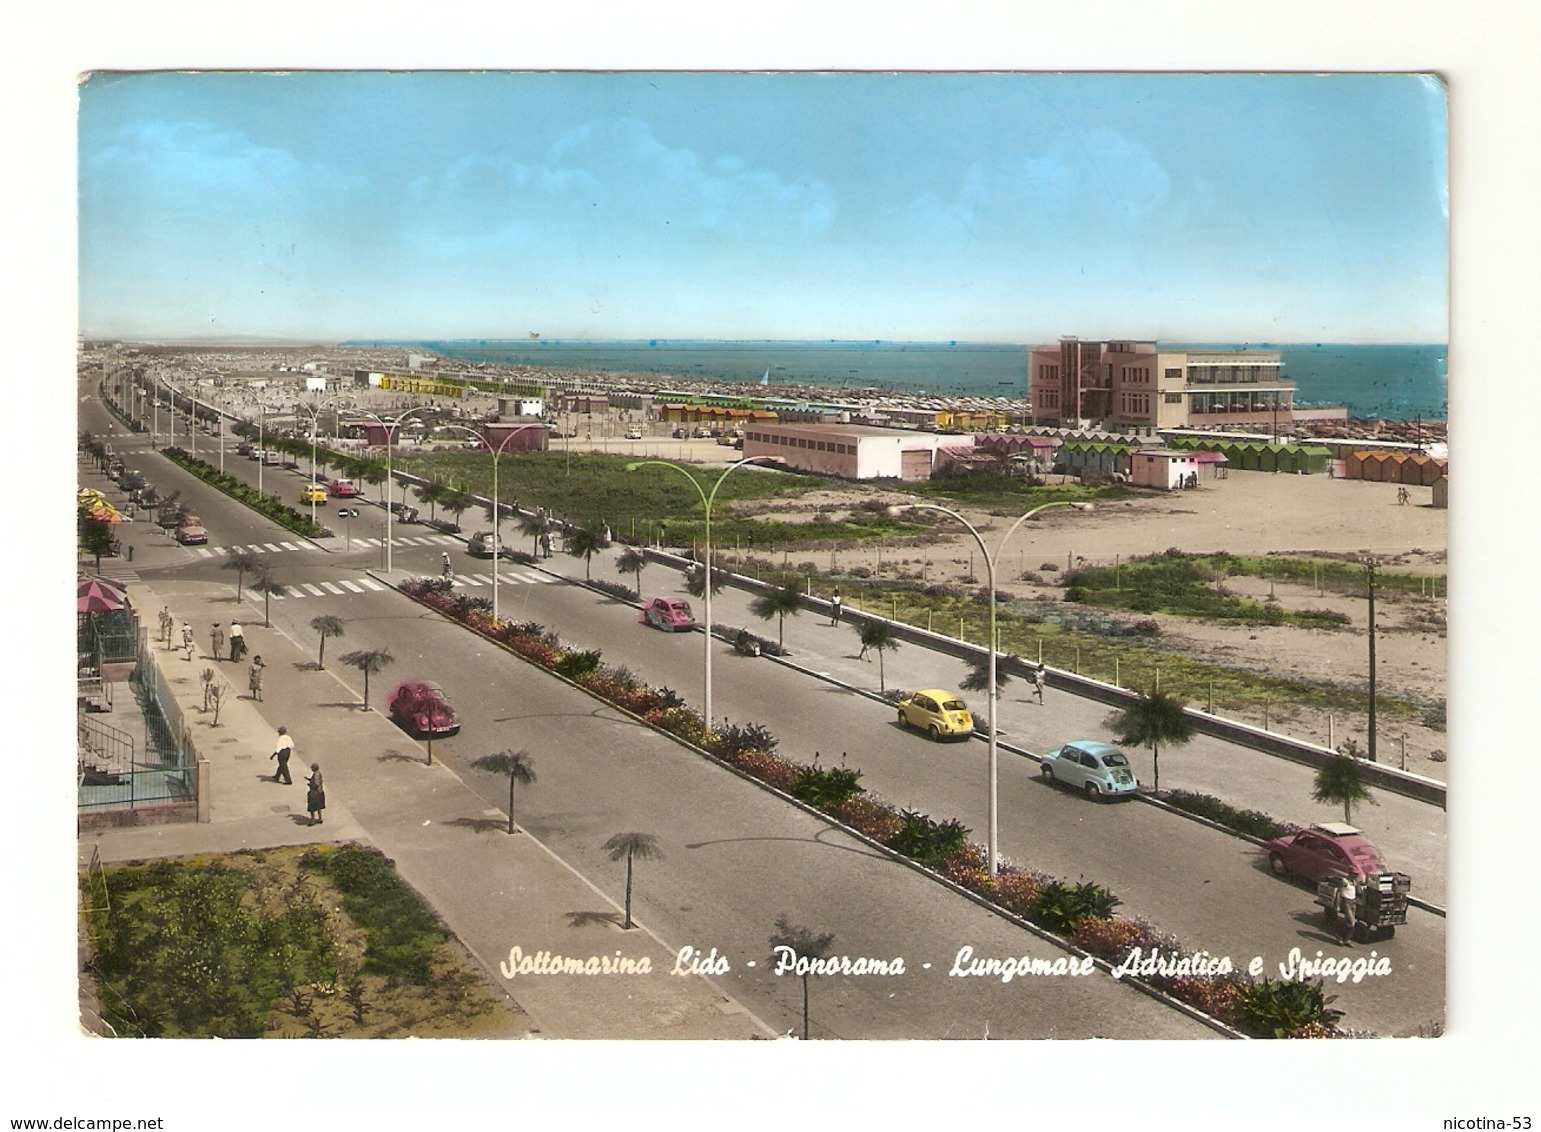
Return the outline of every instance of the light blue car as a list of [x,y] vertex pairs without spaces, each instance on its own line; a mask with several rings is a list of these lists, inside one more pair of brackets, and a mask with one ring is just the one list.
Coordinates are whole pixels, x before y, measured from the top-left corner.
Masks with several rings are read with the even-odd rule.
[[1132,795],[1138,790],[1138,783],[1128,759],[1118,747],[1096,741],[1078,740],[1042,755],[1040,771],[1045,782],[1062,784],[1083,791],[1092,801],[1107,797]]

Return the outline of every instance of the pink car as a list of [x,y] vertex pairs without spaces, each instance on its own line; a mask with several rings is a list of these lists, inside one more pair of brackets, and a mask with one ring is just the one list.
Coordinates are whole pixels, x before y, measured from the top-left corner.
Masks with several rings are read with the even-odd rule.
[[684,600],[661,597],[653,599],[645,605],[639,617],[639,621],[659,629],[670,632],[689,631],[695,627],[695,623],[690,605]]
[[389,708],[392,720],[415,737],[433,736],[442,737],[456,734],[461,726],[458,716],[448,704],[440,686],[431,681],[408,681],[399,685],[390,697]]

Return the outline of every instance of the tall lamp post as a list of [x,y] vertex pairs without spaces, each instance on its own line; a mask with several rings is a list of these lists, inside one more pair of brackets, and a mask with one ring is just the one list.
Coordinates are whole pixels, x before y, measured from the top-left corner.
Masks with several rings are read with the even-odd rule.
[[392,523],[393,515],[390,498],[393,487],[392,458],[392,445],[395,432],[407,418],[428,408],[425,406],[405,411],[388,422],[375,413],[367,410],[356,410],[362,415],[371,418],[386,430],[386,461],[387,465],[385,506],[387,518],[387,534],[385,542],[387,574],[393,571]]
[[494,449],[480,432],[463,425],[446,425],[442,427],[455,429],[469,433],[491,452],[493,461],[493,485],[492,492],[493,514],[493,562],[492,575],[493,581],[492,612],[495,623],[499,617],[499,596],[498,571],[500,558],[499,537],[499,526],[500,510],[498,480],[500,458],[507,443],[520,433],[532,429],[547,431],[545,423],[521,425],[511,430]]
[[1376,704],[1377,688],[1376,655],[1375,572],[1377,563],[1374,558],[1366,558],[1364,562],[1367,578],[1368,620],[1368,717],[1367,721],[1368,739],[1367,758],[1372,763],[1377,762],[1377,708]]
[[905,509],[935,511],[949,516],[965,527],[978,545],[986,567],[989,611],[987,691],[988,697],[988,851],[990,876],[998,875],[998,785],[997,676],[997,609],[995,576],[998,561],[1009,539],[1028,519],[1045,510],[1057,507],[1067,507],[1088,512],[1093,507],[1090,503],[1055,501],[1038,506],[1019,517],[1000,539],[992,556],[979,531],[958,512],[933,504],[913,504]]
[[[312,455],[310,485],[315,488],[317,481],[316,473],[317,465],[317,439],[319,410],[326,405],[335,403],[331,398],[317,405],[314,409],[310,409],[301,402],[296,402],[295,408],[309,413],[312,423],[312,427],[310,431]],[[316,523],[316,500],[312,491],[310,503],[312,524]],[[387,490],[387,510],[389,513],[389,484]]]
[[778,457],[754,456],[731,463],[717,479],[708,493],[694,476],[682,466],[669,461],[651,460],[632,462],[625,465],[628,472],[647,466],[657,466],[670,469],[683,476],[699,494],[703,503],[705,520],[704,539],[704,608],[705,630],[704,665],[704,718],[708,731],[712,726],[712,655],[711,651],[712,631],[711,603],[712,599],[711,572],[712,553],[711,546],[711,512],[716,493],[729,474],[747,464],[780,462]]

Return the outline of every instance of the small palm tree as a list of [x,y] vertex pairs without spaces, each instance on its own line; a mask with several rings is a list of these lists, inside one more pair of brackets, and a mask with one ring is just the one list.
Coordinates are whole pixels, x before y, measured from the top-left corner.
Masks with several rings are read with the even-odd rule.
[[536,781],[532,757],[525,751],[515,752],[507,750],[495,754],[479,757],[470,762],[472,767],[493,773],[507,775],[509,779],[508,832],[511,836],[514,832],[514,787],[516,782],[522,786],[528,786]]
[[550,531],[550,520],[543,512],[538,511],[521,515],[518,522],[520,533],[533,538],[533,555],[538,558],[540,554],[540,539]]
[[340,637],[344,635],[344,623],[341,618],[331,615],[320,615],[310,620],[310,627],[317,632],[320,638],[320,646],[318,654],[318,669],[324,669],[324,650],[326,640],[330,637]]
[[356,668],[362,672],[364,677],[364,692],[363,707],[367,712],[369,705],[369,685],[371,675],[380,672],[396,659],[387,649],[372,649],[370,650],[357,650],[343,655],[340,659],[342,663]]
[[[770,939],[773,965],[786,957],[784,949],[790,949],[795,958],[818,959],[828,956],[834,937],[833,933],[815,933],[804,927],[790,923],[788,916],[784,912],[776,919],[776,930]],[[809,1040],[809,1012],[808,975],[805,971],[802,975],[803,993],[803,1040]]]
[[1354,803],[1375,801],[1362,782],[1358,762],[1353,756],[1347,753],[1341,753],[1325,764],[1318,771],[1314,779],[1313,799],[1320,803],[1335,804],[1341,802],[1344,808],[1344,822],[1351,822],[1351,809]]
[[785,619],[788,614],[796,615],[802,607],[802,592],[797,582],[789,582],[755,599],[750,606],[751,612],[757,617],[767,620],[773,617],[778,618],[778,650],[784,652],[784,629]]
[[249,574],[256,574],[259,569],[259,560],[255,554],[249,550],[239,549],[230,552],[222,565],[223,569],[236,571],[238,575],[238,588],[237,601],[241,601],[245,577]]
[[634,926],[631,919],[633,858],[654,859],[663,857],[655,837],[646,833],[628,832],[617,834],[608,839],[601,848],[608,853],[612,862],[625,856],[627,863],[627,876],[625,898],[625,921],[622,928],[630,929]]
[[877,619],[869,619],[862,623],[858,631],[863,653],[875,652],[878,658],[880,671],[880,692],[886,691],[884,667],[884,653],[899,648],[899,642],[895,637],[891,623]]
[[1196,730],[1186,715],[1184,702],[1162,691],[1153,691],[1122,710],[1109,725],[1118,743],[1133,746],[1150,745],[1154,761],[1154,790],[1159,794],[1159,749],[1162,744],[1179,745],[1190,741]]
[[472,499],[469,493],[459,488],[448,488],[442,498],[441,503],[449,514],[453,515],[458,529],[460,516],[472,505]]
[[[705,593],[704,575],[705,571],[701,564],[697,563],[686,572],[686,590],[692,597],[701,598]],[[722,564],[714,559],[711,569],[712,585],[712,594],[716,595],[723,590],[726,584],[727,572],[723,569]]]
[[584,560],[586,580],[591,578],[591,558],[604,547],[603,531],[596,525],[585,525],[569,531],[566,540],[567,552],[574,557],[580,557]]
[[252,580],[251,585],[254,592],[262,594],[264,598],[264,627],[271,627],[270,620],[270,601],[273,594],[282,594],[285,586],[274,579],[265,560],[261,565],[256,577]]
[[618,569],[623,573],[630,573],[635,575],[637,593],[640,598],[641,594],[640,576],[647,563],[647,559],[645,554],[640,548],[628,547],[618,556],[616,564]]
[[430,505],[430,523],[436,516],[436,507],[445,497],[447,490],[445,485],[432,481],[414,489],[414,493],[420,502]]
[[[961,690],[975,692],[984,691],[989,683],[988,657],[976,658],[966,660],[969,671],[959,684]],[[996,691],[997,697],[1012,678],[1007,669],[1008,664],[1016,660],[1015,656],[1004,654],[997,654],[996,669]]]

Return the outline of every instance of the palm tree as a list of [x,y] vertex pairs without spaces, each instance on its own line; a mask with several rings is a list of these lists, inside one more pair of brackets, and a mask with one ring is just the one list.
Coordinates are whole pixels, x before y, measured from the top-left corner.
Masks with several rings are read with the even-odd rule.
[[273,594],[283,595],[284,586],[273,578],[267,563],[263,561],[251,584],[253,591],[264,595],[264,627],[271,627],[270,620],[270,601]]
[[886,691],[884,668],[884,652],[896,650],[899,646],[899,641],[895,638],[891,622],[873,618],[864,621],[858,631],[863,653],[876,652],[878,657],[880,670],[880,692]]
[[[686,571],[686,591],[693,597],[702,598],[705,593],[704,577],[705,571],[701,564],[697,563]],[[714,559],[712,563],[712,592],[715,596],[725,588],[727,574],[720,562]]]
[[[989,683],[988,657],[977,657],[966,660],[969,671],[959,684],[960,689],[973,692],[984,691]],[[1004,654],[997,654],[996,669],[996,691],[997,697],[1012,678],[1006,669],[1008,664],[1016,660],[1015,656]]]
[[1351,822],[1351,808],[1353,804],[1366,801],[1373,803],[1373,798],[1363,784],[1357,760],[1351,754],[1341,753],[1318,769],[1314,782],[1313,797],[1316,802],[1334,804],[1340,802],[1344,805],[1344,822]]
[[[377,488],[385,482],[386,478],[385,466],[377,461],[366,461],[364,470],[361,478],[373,488]],[[386,497],[383,502],[388,505],[390,501]]]
[[565,542],[568,553],[572,556],[584,559],[586,580],[591,580],[591,558],[604,547],[603,533],[598,526],[585,525],[569,530]]
[[469,764],[475,768],[509,776],[508,834],[514,834],[514,787],[516,782],[522,786],[528,786],[536,781],[532,758],[527,751],[514,752],[507,750],[494,754],[476,758]]
[[395,658],[387,649],[372,649],[370,650],[357,650],[343,655],[340,659],[342,663],[356,668],[362,672],[364,677],[364,693],[363,708],[368,711],[369,701],[369,683],[371,675],[379,672],[393,662]]
[[796,615],[802,607],[802,593],[797,582],[789,582],[756,598],[750,605],[751,612],[757,617],[767,620],[773,617],[778,618],[778,651],[784,652],[784,629],[785,617],[789,614]]
[[627,877],[625,899],[625,921],[622,928],[630,929],[634,926],[631,918],[633,858],[654,859],[663,857],[655,837],[649,834],[633,832],[615,834],[600,847],[608,853],[612,861],[625,857],[627,861]]
[[628,547],[618,557],[616,563],[618,569],[623,573],[631,573],[635,575],[637,592],[639,599],[641,594],[640,576],[647,563],[647,558],[645,554],[640,548]]
[[325,643],[328,637],[340,637],[344,635],[344,623],[341,618],[331,615],[320,615],[310,620],[310,627],[320,635],[320,647],[318,655],[318,669],[324,669],[324,653]]
[[259,560],[255,554],[248,550],[238,549],[230,552],[222,565],[222,569],[235,570],[238,574],[238,588],[237,601],[241,601],[245,576],[249,574],[256,574],[259,570]]
[[472,500],[469,493],[459,488],[448,488],[441,501],[447,512],[454,516],[457,530],[460,516],[471,506]]
[[445,497],[447,489],[444,485],[435,481],[431,481],[414,489],[414,493],[420,501],[430,506],[430,523],[436,517],[436,507]]
[[550,521],[543,511],[538,510],[531,513],[521,514],[518,523],[520,533],[532,537],[533,543],[533,556],[538,558],[540,554],[540,539],[550,531]]
[[1122,710],[1109,725],[1118,743],[1131,746],[1150,745],[1154,760],[1154,790],[1159,794],[1159,750],[1161,743],[1179,745],[1191,740],[1196,730],[1186,715],[1184,702],[1162,691],[1153,691]]
[[[776,919],[776,931],[769,940],[773,950],[772,962],[777,963],[787,958],[785,948],[793,953],[792,961],[798,958],[819,959],[828,956],[834,937],[833,933],[816,934],[804,927],[791,924],[787,915],[783,913]],[[803,995],[803,1040],[809,1040],[808,972],[802,973]]]

